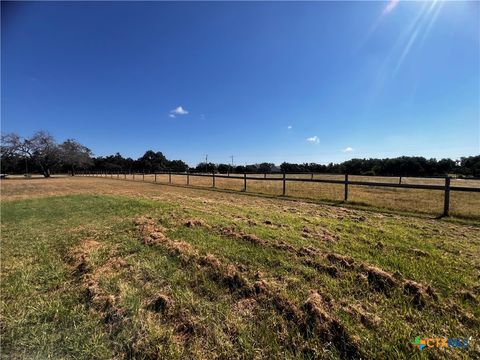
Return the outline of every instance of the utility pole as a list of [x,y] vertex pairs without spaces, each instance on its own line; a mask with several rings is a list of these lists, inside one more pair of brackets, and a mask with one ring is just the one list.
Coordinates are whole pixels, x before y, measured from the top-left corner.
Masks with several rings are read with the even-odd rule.
[[208,173],[208,155],[207,153],[205,160],[205,172]]
[[234,160],[234,155],[232,155],[230,156],[231,160],[231,168],[230,172],[233,172]]

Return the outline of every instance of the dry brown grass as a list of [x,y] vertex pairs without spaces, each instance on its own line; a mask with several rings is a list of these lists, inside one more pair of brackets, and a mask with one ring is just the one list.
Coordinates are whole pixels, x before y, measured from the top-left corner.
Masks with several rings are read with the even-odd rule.
[[[164,193],[165,187],[156,188],[149,184],[155,181],[154,175],[149,174],[143,175],[135,175],[135,184],[123,181],[117,181],[113,186],[111,180],[133,180],[133,175],[123,175],[104,178],[83,177],[67,178],[1,180],[1,192],[3,200],[26,198],[34,196],[46,196],[62,194],[98,193],[144,195],[148,196],[159,192]],[[427,190],[355,186],[349,185],[349,203],[396,211],[415,212],[436,215],[442,214],[443,208],[443,190]],[[344,185],[318,183],[298,182],[287,182],[287,197],[306,199],[316,201],[324,201],[343,202]],[[452,216],[475,218],[480,218],[480,193],[456,192],[452,190],[450,197],[450,211]],[[247,192],[276,196],[282,196],[282,181],[275,181],[247,180]],[[175,194],[184,193],[193,194],[196,187],[212,188],[212,179],[208,177],[196,177],[190,176],[190,182],[191,190],[181,190],[177,187],[171,187],[168,191]],[[236,191],[241,192],[243,188],[243,179],[234,179],[216,178],[215,183],[216,189]],[[402,183],[429,184],[440,185],[444,183],[442,179],[403,178]],[[460,180],[454,179],[451,186],[459,186],[480,187],[480,182],[473,180]],[[186,175],[172,175],[171,184],[175,185],[186,186]],[[169,175],[157,175],[157,184],[169,184]],[[385,182],[398,182],[398,178],[387,178],[375,177],[374,181]],[[351,180],[372,181],[372,177],[358,176],[351,176]],[[323,178],[342,180],[343,175],[320,175]],[[280,175],[268,175],[275,178]],[[309,178],[310,174],[302,177]]]

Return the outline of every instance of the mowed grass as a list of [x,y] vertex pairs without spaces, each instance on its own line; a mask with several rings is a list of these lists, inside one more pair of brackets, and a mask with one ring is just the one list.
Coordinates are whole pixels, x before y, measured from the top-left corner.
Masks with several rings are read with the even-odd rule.
[[[360,210],[134,182],[79,178],[2,182],[1,312],[2,358],[183,358],[379,358],[474,358],[480,356],[478,339],[480,335],[480,224],[382,213]],[[468,349],[428,349],[420,352],[408,344],[416,337],[467,337],[472,339]],[[409,280],[415,282],[419,293],[406,291]],[[322,300],[312,303],[312,292]]]

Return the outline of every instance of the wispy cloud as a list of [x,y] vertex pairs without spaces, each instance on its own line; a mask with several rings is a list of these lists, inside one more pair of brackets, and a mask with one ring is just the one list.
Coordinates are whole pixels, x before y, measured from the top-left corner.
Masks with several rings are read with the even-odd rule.
[[183,106],[178,106],[178,107],[170,111],[169,116],[169,117],[174,118],[177,116],[181,115],[185,115],[189,113],[189,112],[182,107]]
[[308,142],[317,144],[319,143],[319,139],[318,136],[315,135],[315,136],[310,137],[305,140]]
[[398,5],[399,1],[400,0],[390,0],[386,6],[385,7],[383,11],[383,13],[384,15],[389,13],[394,10],[394,8]]
[[355,150],[351,147],[348,147],[342,150],[344,152],[352,152]]
[[291,130],[289,129],[292,129],[292,127],[293,126],[289,125],[288,124],[287,129]]

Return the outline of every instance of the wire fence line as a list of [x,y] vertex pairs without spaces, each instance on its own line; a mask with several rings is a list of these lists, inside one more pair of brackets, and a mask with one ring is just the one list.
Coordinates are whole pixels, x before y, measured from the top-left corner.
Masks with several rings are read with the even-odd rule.
[[[282,196],[286,196],[287,182],[312,183],[319,183],[341,185],[344,187],[343,201],[348,203],[349,197],[349,186],[375,187],[395,188],[406,189],[417,189],[443,191],[443,211],[442,216],[449,216],[450,208],[450,192],[463,192],[480,193],[480,187],[464,186],[451,186],[452,177],[441,177],[420,178],[425,180],[432,179],[438,181],[443,179],[443,184],[414,184],[402,183],[402,177],[405,181],[406,177],[378,176],[378,178],[398,178],[399,182],[364,181],[351,179],[348,174],[301,174],[297,173],[265,174],[249,174],[245,173],[241,175],[236,174],[232,175],[228,174],[177,172],[156,172],[152,173],[118,172],[81,172],[80,176],[125,179],[130,175],[134,181],[136,176],[138,180],[145,181],[145,175],[154,177],[153,183],[160,183],[157,178],[162,175],[168,175],[168,182],[161,182],[172,184],[172,176],[180,176],[185,178],[185,185],[189,186],[191,177],[211,178],[211,187],[216,189],[216,179],[243,180],[243,187],[242,191],[247,192],[248,181],[268,181],[281,182],[282,186]],[[326,176],[342,176],[342,179],[323,179],[313,178],[317,175]],[[293,177],[296,176],[304,176],[309,175],[311,177]],[[371,178],[376,176],[367,176]]]

